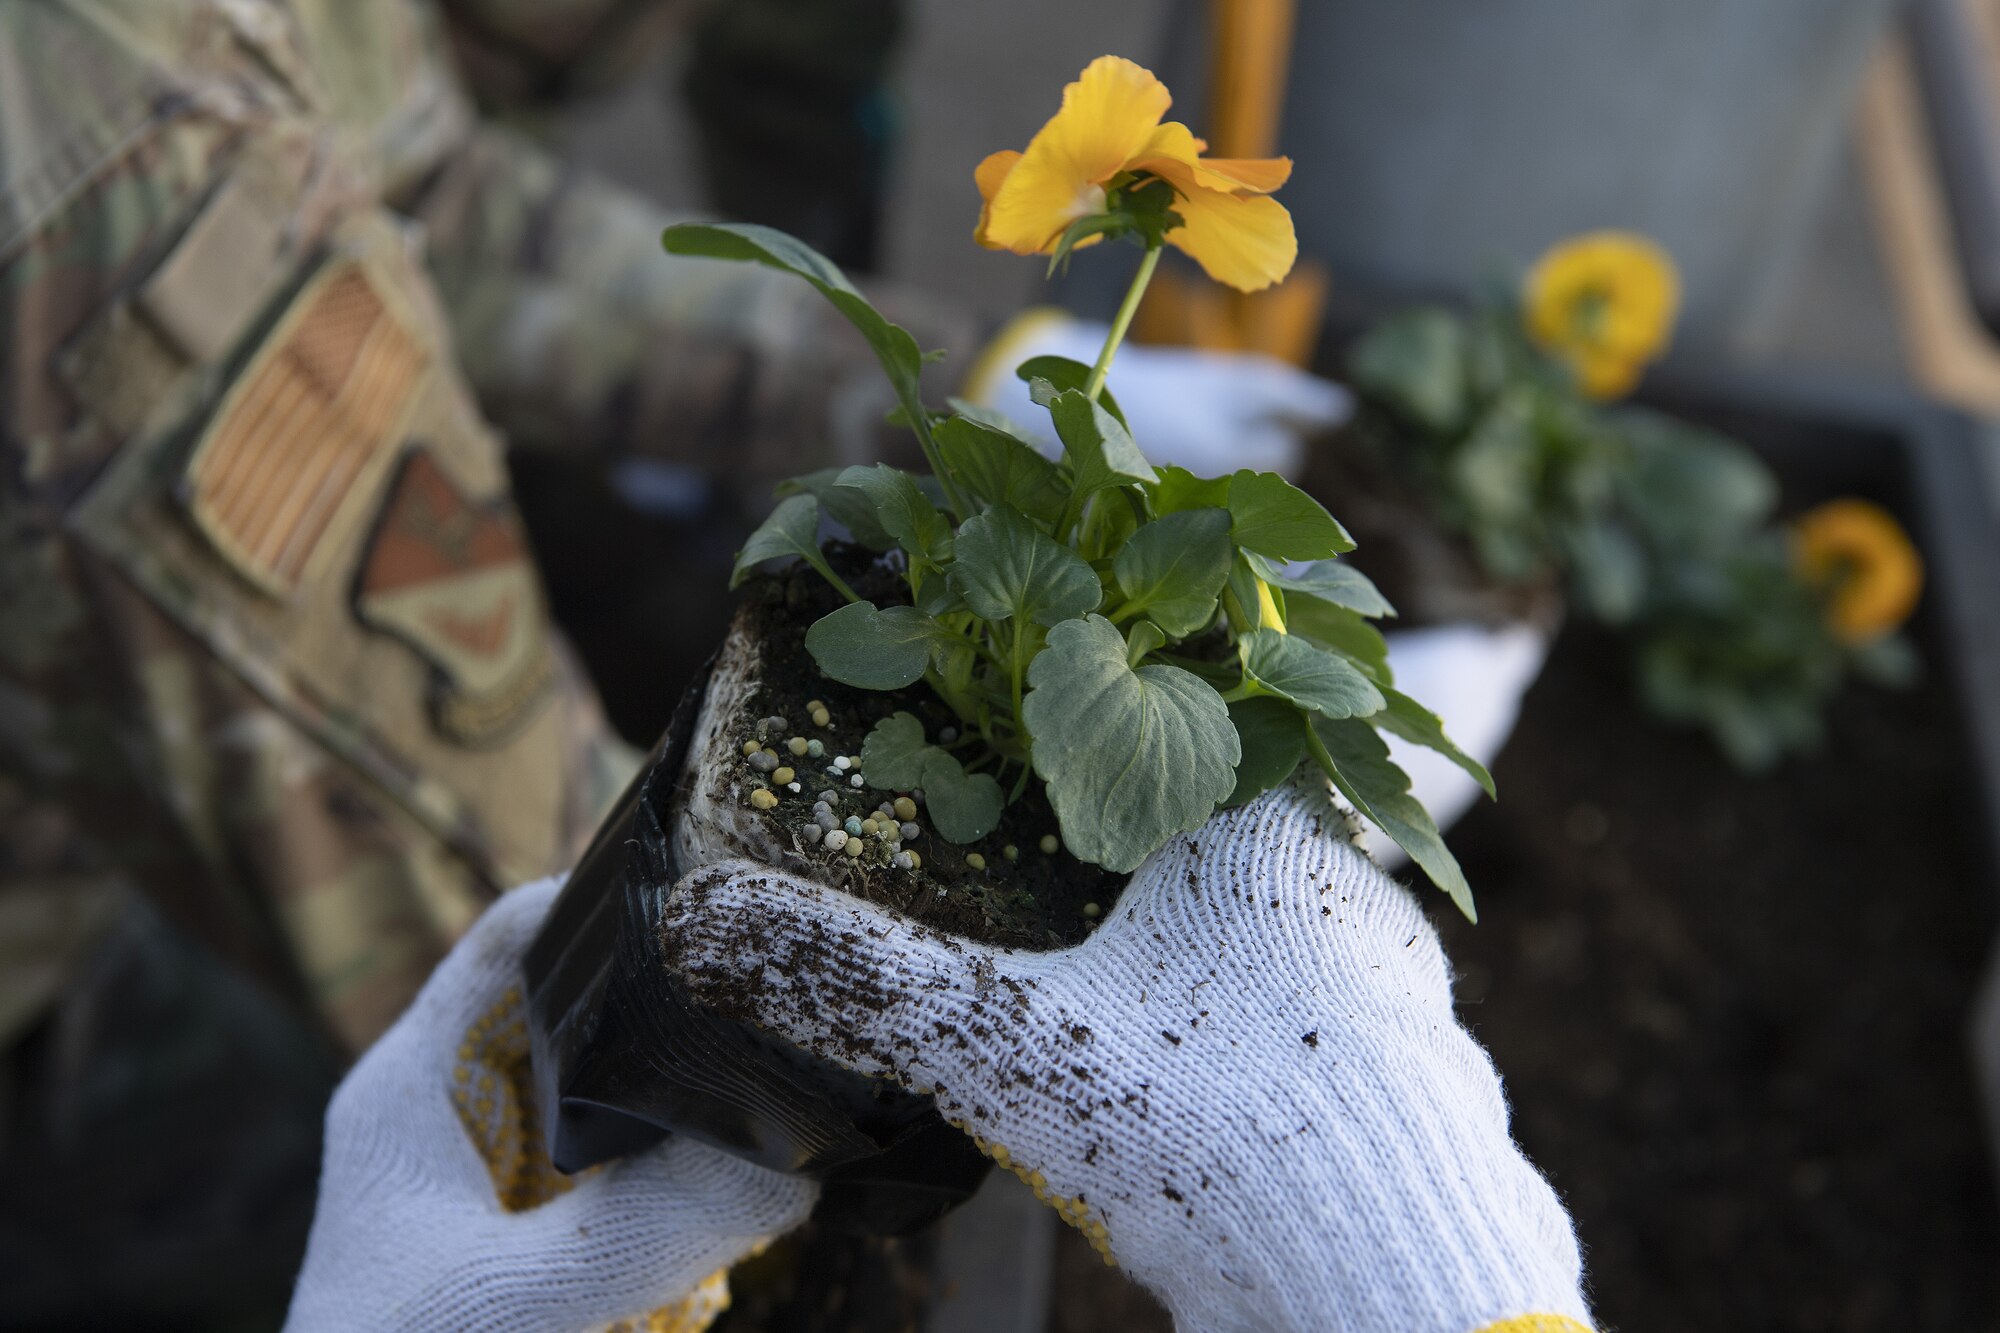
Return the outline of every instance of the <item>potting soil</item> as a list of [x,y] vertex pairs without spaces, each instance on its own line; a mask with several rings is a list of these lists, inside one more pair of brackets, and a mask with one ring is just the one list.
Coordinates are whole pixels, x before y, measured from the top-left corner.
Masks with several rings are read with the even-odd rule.
[[[731,758],[741,771],[727,776],[771,789],[778,803],[766,813],[782,845],[793,846],[815,866],[815,876],[866,899],[895,909],[939,929],[1007,947],[1052,949],[1080,942],[1111,906],[1127,878],[1078,860],[1066,850],[1043,851],[1043,840],[1060,830],[1039,782],[1033,781],[1006,809],[993,834],[967,845],[953,844],[936,833],[921,802],[912,820],[922,832],[897,846],[917,852],[922,864],[912,871],[878,863],[879,853],[862,860],[814,843],[814,806],[823,792],[832,791],[835,818],[872,818],[881,803],[907,793],[851,784],[857,767],[836,768],[836,757],[859,759],[869,729],[898,710],[918,716],[930,741],[965,725],[921,682],[905,690],[884,693],[851,688],[823,676],[805,646],[805,630],[843,601],[818,575],[808,570],[758,580],[746,588],[742,611],[763,646],[764,680],[728,733],[733,744],[756,739],[775,749],[779,764],[793,769],[796,793],[753,767],[746,756]],[[836,556],[857,592],[882,606],[897,600],[903,585],[895,576],[849,551]],[[820,757],[793,756],[787,743],[792,737],[821,742]],[[816,727],[809,706],[815,699],[824,705],[831,722]],[[977,758],[976,747],[956,752],[963,763]],[[784,727],[766,726],[769,718],[783,719]]]

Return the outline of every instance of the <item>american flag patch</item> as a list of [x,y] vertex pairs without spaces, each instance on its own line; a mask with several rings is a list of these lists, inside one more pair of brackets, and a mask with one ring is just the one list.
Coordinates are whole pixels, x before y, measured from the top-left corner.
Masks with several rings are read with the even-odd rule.
[[187,507],[201,530],[242,573],[268,591],[285,596],[298,587],[322,538],[352,488],[381,450],[392,444],[429,360],[424,347],[388,309],[361,265],[346,263],[326,273],[303,292],[269,346],[240,379],[187,467]]

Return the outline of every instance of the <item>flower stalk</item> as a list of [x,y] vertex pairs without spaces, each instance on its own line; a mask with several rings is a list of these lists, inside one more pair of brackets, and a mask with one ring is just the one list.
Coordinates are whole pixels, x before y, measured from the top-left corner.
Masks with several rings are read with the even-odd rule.
[[1147,245],[1141,263],[1115,317],[1103,346],[1085,384],[1085,394],[1093,401],[1098,400],[1115,353],[1125,337],[1135,316],[1138,307],[1157,267],[1161,251],[1160,243]]

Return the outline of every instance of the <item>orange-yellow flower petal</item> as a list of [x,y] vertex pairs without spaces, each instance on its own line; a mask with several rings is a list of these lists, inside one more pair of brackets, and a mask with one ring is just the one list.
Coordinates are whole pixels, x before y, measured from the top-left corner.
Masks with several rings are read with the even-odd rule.
[[1172,205],[1185,224],[1166,233],[1166,242],[1191,256],[1212,279],[1243,291],[1256,291],[1281,280],[1291,269],[1297,256],[1297,241],[1290,213],[1272,198],[1256,194],[1237,195],[1196,187],[1185,191]]
[[1018,150],[1003,150],[988,155],[975,169],[975,182],[982,199],[981,215],[975,229],[975,241],[982,246],[996,248],[988,238],[991,201],[1022,155]]
[[1196,164],[1197,180],[1213,188],[1267,194],[1275,191],[1285,184],[1292,172],[1292,161],[1286,157],[1267,159],[1232,159],[1203,157]]
[[1179,122],[1166,122],[1156,128],[1141,151],[1129,165],[1130,169],[1151,171],[1173,181],[1191,178],[1193,184],[1209,189],[1236,192],[1270,193],[1283,185],[1290,175],[1292,164],[1289,158],[1261,159],[1212,159],[1201,156],[1207,145]]
[[1837,636],[1850,643],[1865,642],[1901,625],[1913,611],[1921,592],[1924,575],[1922,560],[1896,518],[1875,504],[1847,497],[1822,504],[1799,518],[1793,527],[1794,558],[1803,576],[1828,590],[1827,621]]
[[1172,101],[1167,89],[1151,72],[1124,58],[1105,56],[1091,62],[1076,81],[1065,88],[1062,108],[1036,135],[997,188],[988,205],[983,225],[984,244],[1022,254],[1044,253],[1073,220],[1104,209],[1104,184],[1124,169],[1148,141]]
[[1678,309],[1680,284],[1670,256],[1650,239],[1632,232],[1605,230],[1581,234],[1552,246],[1528,272],[1524,295],[1527,330],[1537,342],[1573,367],[1585,392],[1600,398],[1616,396],[1630,387],[1644,364],[1656,358],[1667,344]]
[[1578,386],[1586,396],[1599,401],[1606,401],[1623,397],[1635,388],[1645,367],[1643,361],[1618,354],[1584,349],[1570,349],[1564,356],[1576,377]]

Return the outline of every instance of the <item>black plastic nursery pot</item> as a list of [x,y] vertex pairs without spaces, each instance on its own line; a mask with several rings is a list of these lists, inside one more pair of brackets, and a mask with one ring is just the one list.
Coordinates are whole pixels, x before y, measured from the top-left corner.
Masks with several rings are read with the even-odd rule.
[[[803,571],[753,581],[718,652],[690,680],[667,729],[577,867],[526,958],[536,1076],[556,1165],[570,1172],[643,1148],[672,1132],[692,1136],[767,1167],[823,1181],[820,1221],[874,1235],[906,1235],[971,1195],[991,1166],[966,1137],[941,1121],[930,1098],[854,1073],[692,1002],[667,967],[659,926],[667,895],[684,873],[725,856],[747,857],[867,898],[944,930],[1018,948],[1058,947],[1082,939],[1092,916],[1085,903],[1111,903],[1123,880],[1042,844],[1054,821],[1037,789],[1010,806],[997,829],[977,847],[952,845],[929,830],[918,806],[837,849],[811,821],[820,798],[857,821],[891,793],[868,789],[849,767],[872,723],[898,710],[916,714],[933,736],[955,721],[922,685],[887,695],[854,690],[821,677],[802,644],[807,626],[841,601],[815,574]],[[835,556],[868,596],[894,576],[857,552]],[[746,756],[744,737],[769,741],[768,756]],[[822,707],[833,711],[825,724],[804,720]]]
[[526,957],[534,1066],[554,1163],[569,1173],[651,1146],[672,1133],[685,1134],[772,1169],[823,1181],[819,1218],[858,1230],[891,1236],[920,1228],[972,1194],[991,1164],[939,1117],[930,1099],[840,1068],[748,1025],[718,1017],[691,1001],[666,968],[657,926],[666,895],[683,872],[669,828],[708,674],[706,667],[688,686],[668,728],[577,867]]

